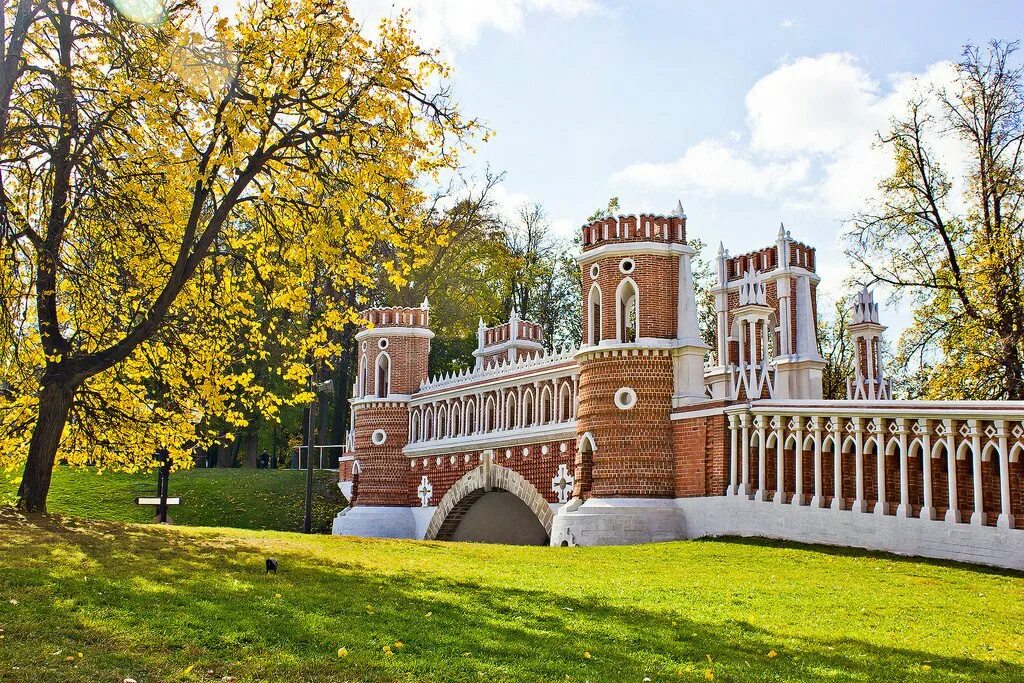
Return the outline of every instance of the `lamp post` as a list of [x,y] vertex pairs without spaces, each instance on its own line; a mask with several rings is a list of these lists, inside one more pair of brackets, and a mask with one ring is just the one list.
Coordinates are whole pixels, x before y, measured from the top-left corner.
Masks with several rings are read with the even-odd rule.
[[328,395],[333,394],[333,383],[331,379],[321,383],[313,382],[313,387],[314,396],[309,408],[309,413],[307,429],[306,450],[307,455],[306,466],[306,477],[305,500],[303,533],[311,533],[312,521],[312,496],[313,468],[312,451],[314,439],[314,423],[315,407],[320,395]]

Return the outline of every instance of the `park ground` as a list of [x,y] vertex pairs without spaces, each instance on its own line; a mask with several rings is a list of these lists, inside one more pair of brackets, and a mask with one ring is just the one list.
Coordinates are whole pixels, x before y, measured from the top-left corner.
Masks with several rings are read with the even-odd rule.
[[[856,551],[729,539],[608,548],[557,548],[376,540],[222,528],[168,527],[54,516],[23,517],[8,507],[0,512],[0,681],[405,681],[854,681],[1024,681],[1024,574],[945,563],[927,562]],[[263,571],[267,556],[281,562],[276,576]]]
[[[169,495],[182,497],[182,503],[169,510],[175,524],[190,526],[214,526],[285,531],[301,531],[304,513],[305,472],[297,470],[213,469],[183,470],[170,474]],[[99,474],[91,468],[56,467],[47,503],[49,512],[94,520],[146,523],[154,521],[155,507],[133,505],[137,496],[154,496],[156,491],[156,473],[120,473],[107,471]],[[320,532],[330,532],[332,518],[348,504],[338,489],[336,471],[314,471],[313,529]],[[0,505],[14,502],[17,491],[17,477],[0,473]]]

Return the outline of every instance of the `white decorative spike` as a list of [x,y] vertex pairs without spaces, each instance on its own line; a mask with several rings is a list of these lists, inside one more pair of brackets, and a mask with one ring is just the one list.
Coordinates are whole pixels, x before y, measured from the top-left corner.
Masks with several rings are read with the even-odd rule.
[[786,239],[787,233],[783,222],[780,222],[778,237],[781,240]]
[[865,287],[858,294],[854,309],[854,324],[863,323],[868,323],[879,324],[879,306],[874,302],[873,293]]
[[761,305],[767,305],[766,292],[765,286],[759,273],[751,266],[745,274],[740,284],[739,291],[739,306],[752,304]]
[[420,306],[421,310],[429,310],[429,301],[427,296],[425,296],[423,301]]
[[673,210],[672,216],[685,219],[686,215],[683,207],[681,203],[681,200],[677,200],[677,204],[674,211]]

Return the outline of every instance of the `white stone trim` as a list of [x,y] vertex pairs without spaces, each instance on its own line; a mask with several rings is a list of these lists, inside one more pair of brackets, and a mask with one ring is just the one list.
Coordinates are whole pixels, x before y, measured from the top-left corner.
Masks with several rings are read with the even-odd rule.
[[724,406],[702,409],[685,412],[674,412],[670,414],[670,420],[676,420],[702,418],[725,414],[728,407]]
[[578,258],[578,263],[582,266],[588,265],[595,260],[611,257],[619,257],[643,255],[671,255],[675,256],[686,253],[692,256],[695,252],[689,245],[675,242],[631,241],[605,243],[600,246],[587,249],[586,245]]
[[385,326],[362,330],[356,334],[355,341],[360,342],[366,339],[388,336],[401,337],[417,337],[431,339],[434,337],[434,332],[427,328],[413,327],[403,327]]
[[546,441],[555,441],[563,439],[576,440],[576,419],[568,421],[531,427],[488,432],[465,437],[440,439],[410,443],[403,449],[403,453],[412,458],[426,455],[441,454],[457,451],[487,449],[523,445]]

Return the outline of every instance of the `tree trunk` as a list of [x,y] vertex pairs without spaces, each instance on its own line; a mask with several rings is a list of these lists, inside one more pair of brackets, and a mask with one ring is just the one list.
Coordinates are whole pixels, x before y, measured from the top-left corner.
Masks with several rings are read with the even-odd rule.
[[259,434],[257,429],[252,429],[245,433],[242,445],[243,450],[242,467],[254,469],[257,467],[258,453],[258,438]]
[[229,444],[223,445],[218,449],[217,458],[217,467],[222,468],[229,468],[234,467],[238,448],[238,439],[236,438]]
[[23,511],[45,513],[48,491],[50,487],[53,469],[62,434],[72,408],[74,397],[74,389],[66,386],[64,382],[52,379],[48,381],[44,379],[44,383],[39,395],[38,417],[32,433],[27,460],[18,494],[18,508]]

